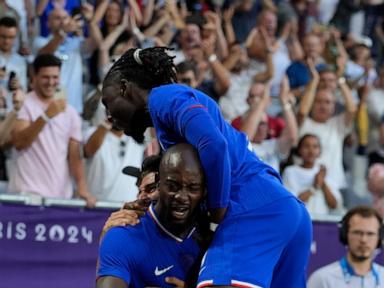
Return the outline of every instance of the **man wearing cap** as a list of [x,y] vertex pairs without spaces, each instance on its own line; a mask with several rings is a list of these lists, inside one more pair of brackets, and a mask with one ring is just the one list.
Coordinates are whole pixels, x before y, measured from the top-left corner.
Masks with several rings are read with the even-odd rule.
[[158,192],[157,187],[159,179],[158,173],[159,171],[159,167],[161,159],[161,155],[153,155],[146,157],[143,161],[141,171],[138,167],[129,166],[125,167],[122,172],[127,175],[132,176],[137,178],[136,185],[139,190],[137,197],[140,200],[144,200],[148,199],[153,200],[158,198]]

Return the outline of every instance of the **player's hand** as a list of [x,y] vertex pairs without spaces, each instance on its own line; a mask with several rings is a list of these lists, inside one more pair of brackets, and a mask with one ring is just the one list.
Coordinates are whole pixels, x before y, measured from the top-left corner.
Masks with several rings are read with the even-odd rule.
[[125,203],[123,207],[123,209],[131,210],[135,211],[136,214],[138,214],[138,216],[143,216],[148,209],[148,208],[151,203],[151,199],[147,199],[147,198],[145,199],[138,199],[134,201]]
[[55,116],[64,111],[65,111],[66,107],[66,100],[64,99],[54,99],[49,105],[46,111],[45,112],[48,117],[51,118],[55,117]]
[[139,216],[136,212],[137,211],[129,210],[121,209],[121,210],[111,213],[110,217],[107,220],[103,228],[103,230],[108,230],[113,227],[120,226],[124,226],[128,225],[133,226],[137,225],[140,221]]
[[139,215],[133,210],[129,210],[121,209],[121,210],[111,213],[110,217],[107,220],[103,227],[100,237],[100,241],[101,241],[105,234],[109,229],[113,227],[124,226],[128,225],[133,226],[137,225],[140,221],[139,219]]
[[173,284],[175,287],[180,288],[184,288],[186,287],[185,282],[181,280],[176,277],[166,277],[165,280],[165,282],[169,284]]

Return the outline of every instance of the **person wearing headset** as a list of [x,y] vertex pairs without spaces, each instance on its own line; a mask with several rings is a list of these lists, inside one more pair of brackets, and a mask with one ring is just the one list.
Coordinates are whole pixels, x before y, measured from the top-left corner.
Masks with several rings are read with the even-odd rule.
[[339,224],[339,241],[348,248],[346,256],[339,260],[317,270],[310,276],[307,284],[309,288],[325,288],[336,287],[340,288],[349,287],[353,288],[362,287],[370,287],[375,288],[384,287],[384,267],[374,262],[375,250],[381,248],[384,235],[383,219],[376,210],[367,206],[357,206],[347,212]]

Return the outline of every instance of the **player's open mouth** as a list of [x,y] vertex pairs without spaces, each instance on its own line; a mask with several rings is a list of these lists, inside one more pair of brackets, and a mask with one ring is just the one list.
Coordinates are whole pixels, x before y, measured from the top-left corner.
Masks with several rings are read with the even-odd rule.
[[187,206],[173,206],[172,209],[172,216],[175,218],[179,219],[183,219],[187,216],[189,211],[189,207]]

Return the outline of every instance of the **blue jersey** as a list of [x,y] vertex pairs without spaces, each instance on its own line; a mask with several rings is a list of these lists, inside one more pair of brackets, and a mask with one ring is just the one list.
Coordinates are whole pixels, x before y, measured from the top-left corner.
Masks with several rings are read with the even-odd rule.
[[199,253],[199,247],[193,238],[194,228],[186,239],[181,239],[175,236],[163,227],[158,220],[156,215],[151,206],[145,216],[140,219],[140,223],[136,226],[120,227],[114,227],[107,232],[101,243],[99,254],[99,266],[97,274],[98,277],[109,276],[113,276],[124,280],[131,287],[143,288],[144,287],[175,287],[165,282],[165,277],[176,277],[182,280],[186,280],[186,274],[196,260]]
[[176,84],[170,84],[157,87],[152,89],[149,95],[148,106],[160,144],[164,150],[177,143],[184,142],[192,144],[198,151],[203,166],[207,181],[208,197],[208,208],[215,208],[230,207],[232,213],[241,213],[249,209],[254,209],[281,198],[290,196],[289,192],[283,189],[271,191],[266,187],[255,192],[254,185],[257,185],[259,173],[265,171],[276,176],[276,181],[281,181],[279,174],[257,157],[252,151],[248,149],[249,145],[248,139],[244,133],[239,132],[226,122],[222,116],[218,106],[212,99],[201,92],[184,85]]

